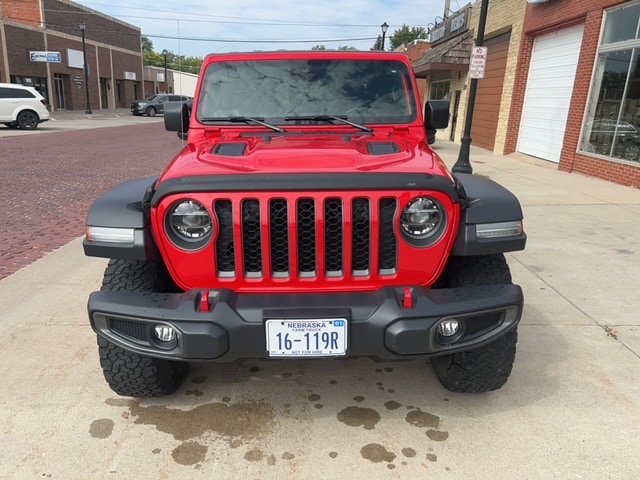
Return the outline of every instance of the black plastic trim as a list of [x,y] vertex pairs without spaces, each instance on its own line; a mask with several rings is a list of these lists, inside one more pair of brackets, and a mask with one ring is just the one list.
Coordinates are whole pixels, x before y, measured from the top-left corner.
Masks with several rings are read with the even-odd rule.
[[[198,311],[202,290],[193,290],[180,294],[139,294],[123,292],[101,291],[92,293],[88,303],[89,319],[97,334],[128,350],[150,356],[180,360],[227,362],[245,358],[266,358],[265,333],[265,320],[271,318],[299,319],[318,318],[349,318],[349,356],[368,356],[389,359],[405,358],[418,355],[442,355],[479,347],[490,343],[516,326],[520,319],[523,305],[522,291],[518,285],[497,285],[493,286],[432,290],[417,286],[409,287],[414,302],[412,308],[405,308],[402,304],[406,289],[398,287],[386,287],[374,292],[314,293],[302,294],[238,294],[228,290],[209,291],[210,311]],[[445,318],[459,318],[465,321],[473,321],[474,316],[480,317],[490,312],[501,312],[503,320],[499,325],[471,339],[464,339],[460,344],[442,345],[436,341],[438,323]],[[126,321],[169,324],[178,331],[178,343],[174,349],[160,349],[151,342],[134,341],[111,330],[110,325],[113,318]]]
[[106,258],[119,258],[139,260],[158,260],[160,256],[151,233],[145,199],[158,177],[145,177],[127,181],[112,188],[101,195],[94,201],[89,210],[86,225],[91,226],[134,229],[134,244],[123,244],[107,242],[83,241],[84,255]]
[[152,205],[158,204],[162,198],[168,195],[178,193],[206,192],[263,191],[281,191],[302,190],[306,191],[335,190],[400,189],[402,190],[413,189],[435,190],[448,194],[454,202],[461,201],[457,190],[448,178],[426,174],[402,173],[361,173],[301,173],[222,175],[188,176],[164,181],[159,184],[151,200]]

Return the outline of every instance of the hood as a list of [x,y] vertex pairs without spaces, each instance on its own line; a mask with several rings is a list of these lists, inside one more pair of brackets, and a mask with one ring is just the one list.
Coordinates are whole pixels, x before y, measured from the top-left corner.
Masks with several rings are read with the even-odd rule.
[[167,168],[162,179],[202,175],[256,173],[364,172],[427,173],[449,176],[443,162],[423,141],[409,135],[395,135],[389,132],[385,134],[365,135],[350,133],[310,133],[292,132],[284,134],[263,134],[247,136],[223,136],[189,144]]

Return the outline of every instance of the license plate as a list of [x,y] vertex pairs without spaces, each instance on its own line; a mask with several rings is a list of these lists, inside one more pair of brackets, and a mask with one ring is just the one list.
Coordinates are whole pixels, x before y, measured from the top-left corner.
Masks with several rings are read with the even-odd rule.
[[314,319],[294,320],[272,319],[266,321],[266,343],[267,351],[270,357],[314,357],[345,356],[347,349],[347,319]]

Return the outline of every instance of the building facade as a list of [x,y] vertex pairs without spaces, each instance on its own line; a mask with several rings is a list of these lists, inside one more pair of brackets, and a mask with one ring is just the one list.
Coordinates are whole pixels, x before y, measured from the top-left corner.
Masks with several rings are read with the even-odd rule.
[[141,30],[136,27],[75,3],[69,0],[1,0],[0,9],[0,81],[22,84],[35,87],[46,98],[51,110],[82,110],[127,108],[132,101],[143,96],[143,60],[141,48]]
[[640,0],[548,0],[544,3],[527,5],[521,49],[514,85],[514,92],[504,153],[517,151],[555,162],[562,171],[582,173],[629,186],[640,187],[640,64],[637,59],[640,54]]

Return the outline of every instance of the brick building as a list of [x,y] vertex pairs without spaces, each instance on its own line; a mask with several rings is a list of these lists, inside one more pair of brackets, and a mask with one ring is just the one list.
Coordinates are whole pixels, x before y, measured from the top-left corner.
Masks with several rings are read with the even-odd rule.
[[[625,185],[640,187],[640,0],[490,0],[483,44],[489,48],[485,76],[478,84],[471,134],[473,144],[501,154],[520,152],[558,164],[560,170],[586,174]],[[454,12],[449,12],[441,22],[431,27],[431,50],[413,62],[415,73],[428,82],[426,98],[450,98],[453,120],[450,128],[438,135],[458,141],[462,136],[470,81],[468,73],[470,52],[477,32],[481,2],[477,0]]]
[[558,163],[560,170],[586,174],[629,186],[640,187],[640,33],[640,0],[548,0],[543,3],[527,4],[519,59],[513,86],[513,96],[504,149],[504,154],[517,151]]
[[[0,82],[11,82],[32,86],[39,90],[47,100],[51,109],[85,110],[89,105],[93,109],[127,108],[134,99],[143,96],[143,61],[141,47],[141,32],[139,28],[80,5],[69,0],[1,0],[0,5]],[[88,82],[85,84],[84,51],[86,56]],[[86,41],[83,49],[82,33]]]

